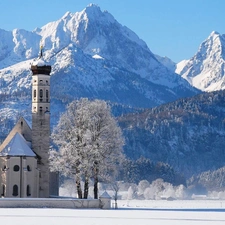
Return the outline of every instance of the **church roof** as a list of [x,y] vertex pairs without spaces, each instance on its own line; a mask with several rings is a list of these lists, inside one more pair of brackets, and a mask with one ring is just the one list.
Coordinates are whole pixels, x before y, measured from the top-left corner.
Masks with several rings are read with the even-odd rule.
[[30,120],[29,122],[26,118],[22,117],[29,127],[31,130],[32,128],[32,123],[31,125]]
[[19,133],[17,132],[5,147],[0,153],[0,156],[22,156],[35,157],[36,155],[31,149],[26,142],[26,141],[23,136]]

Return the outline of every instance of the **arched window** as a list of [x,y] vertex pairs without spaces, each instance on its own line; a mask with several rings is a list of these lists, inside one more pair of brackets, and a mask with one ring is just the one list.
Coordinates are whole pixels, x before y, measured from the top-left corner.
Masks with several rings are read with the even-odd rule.
[[37,94],[36,90],[34,90],[34,98],[36,98],[36,94]]
[[31,171],[31,168],[28,164],[27,167],[27,171]]
[[28,184],[27,186],[27,190],[26,188],[27,196],[30,196],[31,194],[30,190],[30,186]]
[[44,90],[40,89],[40,98],[43,98],[43,91]]
[[13,196],[18,196],[18,187],[19,186],[15,185],[13,187]]
[[49,95],[49,91],[47,89],[46,91],[46,101],[48,102]]
[[48,80],[46,80],[46,85],[48,85]]
[[15,165],[13,168],[14,171],[17,172],[21,169],[20,168],[18,165]]

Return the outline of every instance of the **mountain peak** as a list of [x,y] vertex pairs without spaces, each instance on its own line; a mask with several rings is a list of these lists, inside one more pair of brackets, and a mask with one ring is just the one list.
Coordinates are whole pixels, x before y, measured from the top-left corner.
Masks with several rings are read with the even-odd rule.
[[184,78],[188,80],[192,85],[204,91],[213,91],[223,89],[225,89],[225,35],[221,35],[218,31],[212,31],[208,38],[203,41],[198,50],[196,54],[189,60],[184,63],[178,63],[176,72],[180,74]]
[[98,20],[99,21],[106,23],[107,22],[111,23],[115,22],[115,20],[113,16],[109,13],[106,11],[102,11],[100,7],[97,5],[92,3],[90,4],[82,11],[81,10],[81,14],[83,14],[87,16],[85,17],[94,21]]
[[94,16],[100,14],[102,14],[102,12],[99,6],[95,4],[92,3],[88,5],[82,12],[85,12],[87,15],[92,16],[93,15]]
[[86,8],[99,8],[100,10],[100,8],[97,4],[91,3],[89,4],[88,4]]
[[210,35],[210,36],[219,35],[220,35],[220,33],[216,31],[212,31]]
[[69,11],[68,11],[63,15],[62,19],[70,19],[71,18],[73,14]]
[[[219,47],[220,49],[222,40],[223,39],[219,32],[213,31],[205,41],[201,44],[200,49],[203,48],[207,50],[209,54],[209,49],[214,50]],[[220,53],[222,52],[220,51],[215,51],[215,53],[221,52]],[[213,50],[212,52],[214,52]]]

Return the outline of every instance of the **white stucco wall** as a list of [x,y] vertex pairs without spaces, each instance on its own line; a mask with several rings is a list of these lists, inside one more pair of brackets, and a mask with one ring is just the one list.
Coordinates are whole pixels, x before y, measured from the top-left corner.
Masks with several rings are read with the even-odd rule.
[[[5,197],[16,198],[38,197],[39,193],[39,183],[38,185],[39,177],[39,172],[37,169],[37,159],[34,157],[1,157],[1,162],[0,164],[2,168],[5,164],[7,168],[4,172],[1,168],[0,174],[1,174],[0,178],[1,190],[2,192],[2,185],[6,185]],[[18,194],[13,196],[13,189],[14,185],[17,185],[18,189]],[[15,172],[15,166],[18,166],[19,170]],[[29,186],[29,192],[28,189],[28,184]],[[15,190],[14,193],[15,194]]]

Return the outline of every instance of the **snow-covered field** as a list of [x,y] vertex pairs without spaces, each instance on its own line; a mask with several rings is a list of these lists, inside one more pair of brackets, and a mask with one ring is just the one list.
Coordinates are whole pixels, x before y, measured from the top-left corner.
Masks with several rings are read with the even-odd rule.
[[132,200],[130,201],[119,201],[119,209],[104,210],[68,209],[49,209],[45,208],[41,209],[20,209],[16,208],[8,209],[4,208],[0,209],[0,224],[15,225],[63,225],[61,224],[70,225],[74,224],[83,225],[139,225],[159,225],[163,224],[170,225],[213,225],[225,224],[225,201],[169,201],[138,201]]

